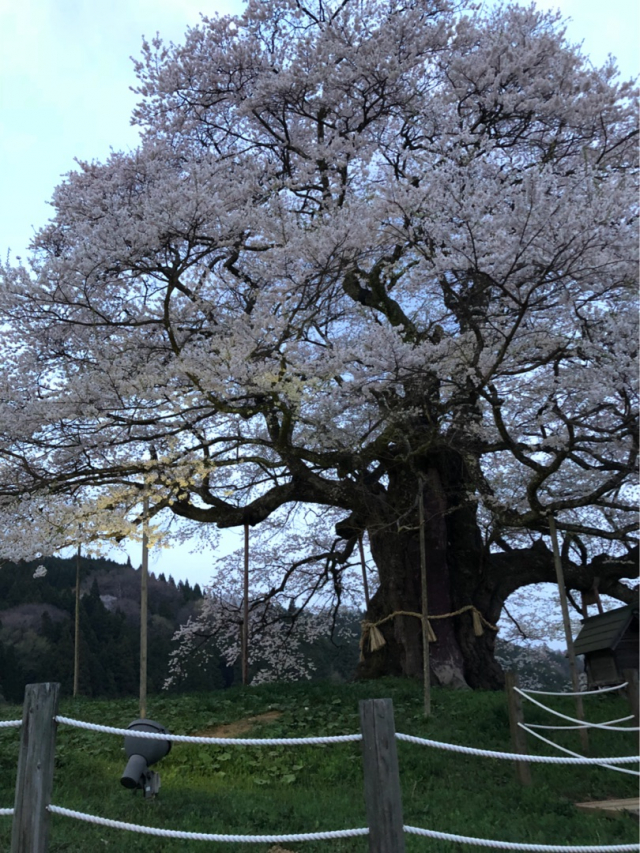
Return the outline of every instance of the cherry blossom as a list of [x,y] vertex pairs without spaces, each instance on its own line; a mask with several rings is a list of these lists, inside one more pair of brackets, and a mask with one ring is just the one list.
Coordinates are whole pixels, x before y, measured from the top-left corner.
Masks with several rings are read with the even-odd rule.
[[[0,384],[3,521],[10,553],[31,549],[27,519],[45,517],[38,548],[68,540],[79,512],[96,538],[128,536],[139,527],[141,499],[149,493],[154,519],[172,515],[204,526],[256,528],[296,504],[331,510],[340,558],[317,563],[318,589],[337,589],[326,567],[348,567],[359,537],[366,531],[380,581],[367,613],[369,622],[420,608],[417,494],[422,489],[427,519],[429,610],[439,615],[473,604],[494,625],[509,594],[522,586],[553,580],[548,517],[552,513],[562,537],[567,584],[585,590],[599,577],[603,591],[626,602],[634,593],[621,579],[637,576],[637,94],[632,83],[619,81],[613,61],[597,69],[565,37],[560,16],[510,4],[489,10],[434,0],[250,0],[242,16],[205,18],[179,45],[146,42],[137,70],[139,148],[98,162],[80,162],[53,194],[53,219],[33,240],[30,264],[1,267],[5,369]],[[493,688],[502,683],[491,631],[475,636],[471,614],[442,621],[429,660],[439,682]],[[381,626],[386,646],[365,655],[360,674],[421,674],[419,620],[402,614]]]

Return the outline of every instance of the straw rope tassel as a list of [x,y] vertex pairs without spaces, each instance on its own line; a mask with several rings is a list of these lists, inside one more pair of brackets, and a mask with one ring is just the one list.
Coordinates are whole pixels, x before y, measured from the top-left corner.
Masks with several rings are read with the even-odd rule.
[[477,610],[473,609],[472,613],[474,633],[475,636],[478,637],[482,636],[484,632],[481,619],[479,614]]
[[369,650],[372,652],[379,650],[386,642],[383,635],[379,629],[374,625],[372,625],[369,630]]

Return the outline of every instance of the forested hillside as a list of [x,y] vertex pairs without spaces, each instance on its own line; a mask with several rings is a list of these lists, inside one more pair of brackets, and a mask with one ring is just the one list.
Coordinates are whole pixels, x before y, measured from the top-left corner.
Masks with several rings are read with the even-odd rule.
[[[59,681],[66,695],[72,693],[73,677],[76,558],[64,559],[54,557],[20,564],[5,562],[0,567],[0,698],[21,703],[25,684],[42,681]],[[138,690],[140,584],[139,573],[130,563],[122,564],[103,558],[96,559],[82,557],[81,566],[79,693],[91,697],[122,697],[136,694]],[[175,631],[196,613],[203,595],[199,586],[160,576],[150,575],[148,589],[148,688],[151,693],[161,690],[168,674],[169,655],[175,647],[171,640]],[[343,616],[353,629],[349,641],[333,642],[328,636],[304,651],[312,661],[314,678],[350,679],[357,663],[360,613]],[[241,682],[239,665],[230,666],[208,643],[206,656],[196,652],[179,680],[171,687],[173,691],[213,690],[225,688]]]
[[[50,558],[17,564],[6,562],[0,567],[0,694],[10,701],[21,701],[25,683],[51,680],[60,682],[65,693],[72,692],[73,676],[76,557],[70,559]],[[108,559],[81,558],[81,569],[79,690],[83,695],[109,697],[130,695],[138,690],[140,584],[138,572],[128,563],[123,565]],[[149,690],[160,690],[166,675],[167,660],[174,631],[194,613],[202,596],[199,586],[150,575],[149,580]],[[225,684],[225,666],[218,673],[221,687]]]

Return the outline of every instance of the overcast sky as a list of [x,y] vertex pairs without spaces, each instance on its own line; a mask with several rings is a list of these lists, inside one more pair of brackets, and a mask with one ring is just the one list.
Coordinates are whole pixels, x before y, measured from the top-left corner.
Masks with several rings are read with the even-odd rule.
[[[157,31],[165,40],[180,41],[187,26],[198,24],[200,11],[206,14],[240,12],[244,3],[239,0],[72,0],[0,0],[0,255],[4,258],[9,248],[13,256],[25,254],[32,235],[50,216],[47,201],[63,175],[74,167],[74,159],[103,159],[111,149],[127,149],[136,145],[136,132],[128,122],[137,97],[128,88],[136,83],[130,57],[139,55],[142,36],[153,37]],[[579,42],[595,64],[601,64],[610,53],[617,57],[624,78],[639,75],[640,5],[636,0],[607,0],[606,4],[595,0],[540,0],[539,7],[558,8],[571,19],[567,28],[572,41]],[[186,549],[152,557],[152,569],[203,584],[209,579],[210,555],[190,555]]]

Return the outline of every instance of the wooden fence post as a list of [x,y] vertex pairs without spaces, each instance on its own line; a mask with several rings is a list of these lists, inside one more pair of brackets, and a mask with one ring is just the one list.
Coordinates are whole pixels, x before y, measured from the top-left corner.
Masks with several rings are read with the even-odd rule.
[[57,713],[60,686],[57,682],[26,685],[24,701],[11,842],[10,853],[47,853],[48,847],[50,816],[47,808],[51,800],[54,768],[56,733],[56,724],[54,718]]
[[362,737],[365,798],[369,831],[369,853],[401,853],[405,851],[401,794],[392,699],[372,699],[360,701],[359,705]]
[[[527,755],[528,751],[525,731],[517,723],[524,723],[521,698],[514,688],[518,686],[518,679],[516,674],[512,672],[505,672],[505,687],[507,695],[511,738],[514,751],[520,754]],[[526,786],[532,783],[531,773],[529,762],[515,761],[515,765],[517,777],[521,784]]]
[[[639,716],[639,699],[638,670],[634,669],[624,669],[622,672],[623,680],[629,683],[625,690],[633,717],[633,727],[640,727]],[[637,735],[639,747],[640,745],[640,731]]]
[[[573,690],[575,694],[576,712],[578,720],[585,721],[583,699],[580,693],[580,685],[575,654],[568,608],[566,589],[555,521],[553,514],[548,514],[549,531],[551,538],[554,561],[564,627],[567,652]],[[585,756],[589,754],[589,742],[588,731],[586,727],[579,729],[579,735],[582,746],[582,750]]]

